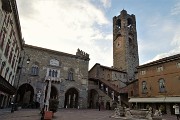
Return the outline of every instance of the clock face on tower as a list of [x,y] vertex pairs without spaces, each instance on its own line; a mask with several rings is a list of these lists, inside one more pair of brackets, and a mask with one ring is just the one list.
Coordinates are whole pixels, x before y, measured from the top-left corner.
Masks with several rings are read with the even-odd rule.
[[121,41],[117,41],[116,46],[118,48],[122,47],[121,46]]

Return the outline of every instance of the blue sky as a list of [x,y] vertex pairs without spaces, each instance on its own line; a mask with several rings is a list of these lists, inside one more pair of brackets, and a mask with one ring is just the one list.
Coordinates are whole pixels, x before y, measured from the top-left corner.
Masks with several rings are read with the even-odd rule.
[[178,0],[30,0],[32,1],[24,0],[17,0],[18,7],[23,36],[27,45],[28,44],[55,50],[72,54],[75,54],[78,48],[90,54],[89,70],[95,63],[99,63],[103,65],[109,66],[113,66],[112,45],[112,18],[119,15],[121,10],[124,9],[130,14],[134,14],[136,17],[137,34],[139,49],[139,56],[140,64],[142,64],[168,56],[180,53],[180,1]]

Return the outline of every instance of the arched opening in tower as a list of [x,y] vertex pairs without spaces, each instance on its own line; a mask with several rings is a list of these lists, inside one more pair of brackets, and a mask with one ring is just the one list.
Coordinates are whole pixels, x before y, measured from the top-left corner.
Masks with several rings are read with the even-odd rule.
[[127,20],[127,26],[130,28],[132,25],[132,20],[133,19],[129,18]]
[[121,20],[119,18],[116,22],[116,26],[119,30],[121,27]]

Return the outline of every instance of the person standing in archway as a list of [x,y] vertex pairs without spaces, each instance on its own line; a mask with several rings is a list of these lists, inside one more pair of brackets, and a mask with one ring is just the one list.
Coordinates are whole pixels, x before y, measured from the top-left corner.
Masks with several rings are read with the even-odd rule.
[[180,115],[179,111],[179,107],[176,103],[173,107],[175,110],[175,115],[177,116],[177,120],[179,120],[179,113]]
[[100,112],[101,106],[100,101],[99,103],[98,101],[98,106]]

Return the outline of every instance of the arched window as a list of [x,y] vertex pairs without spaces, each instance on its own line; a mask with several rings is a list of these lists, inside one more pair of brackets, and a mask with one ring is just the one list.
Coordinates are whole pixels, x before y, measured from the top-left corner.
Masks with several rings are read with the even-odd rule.
[[58,73],[56,69],[55,73],[55,77],[57,77]]
[[165,92],[165,81],[162,77],[160,80],[159,78],[159,92]]
[[48,76],[51,77],[58,77],[58,71],[55,69],[48,69]]
[[73,69],[71,68],[68,73],[68,80],[73,80]]
[[55,77],[55,72],[56,71],[52,70],[52,77]]
[[31,75],[37,76],[39,73],[39,69],[37,65],[33,65],[31,69]]
[[143,81],[142,84],[142,93],[147,93],[147,85],[146,81]]
[[49,76],[51,76],[52,72],[53,71],[49,70]]

